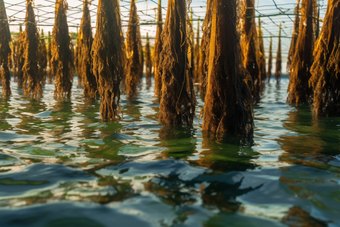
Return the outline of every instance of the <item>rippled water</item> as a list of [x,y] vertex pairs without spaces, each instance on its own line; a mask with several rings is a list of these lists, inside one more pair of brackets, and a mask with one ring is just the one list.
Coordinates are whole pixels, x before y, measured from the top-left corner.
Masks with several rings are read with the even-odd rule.
[[[314,118],[308,106],[291,107],[285,103],[288,78],[283,78],[279,86],[273,80],[264,90],[261,103],[255,107],[255,146],[243,148],[231,139],[217,140],[203,138],[200,129],[201,122],[195,121],[194,129],[179,128],[168,130],[159,125],[157,116],[159,105],[153,94],[153,88],[148,89],[142,84],[137,100],[127,101],[123,94],[121,108],[125,117],[122,121],[105,123],[101,122],[99,111],[99,101],[82,98],[82,89],[74,86],[71,102],[58,102],[53,99],[54,85],[46,85],[43,98],[39,101],[26,99],[13,82],[13,95],[8,98],[0,98],[0,226],[195,226],[340,226],[340,152],[339,143],[340,118]],[[204,103],[198,97],[197,117]]]

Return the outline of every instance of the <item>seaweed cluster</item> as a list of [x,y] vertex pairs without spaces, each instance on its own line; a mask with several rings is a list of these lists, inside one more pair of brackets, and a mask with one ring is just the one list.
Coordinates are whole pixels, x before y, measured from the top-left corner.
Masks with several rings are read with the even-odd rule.
[[11,51],[10,44],[11,38],[7,16],[5,8],[4,3],[3,1],[0,1],[0,58],[1,74],[2,86],[3,94],[8,97],[11,93],[10,84],[10,74],[9,70],[11,57]]
[[159,71],[160,54],[163,48],[163,44],[162,42],[161,35],[163,30],[162,23],[162,11],[161,0],[159,0],[158,4],[157,17],[157,27],[155,40],[153,57],[154,61],[154,80],[155,86],[154,91],[155,89],[155,95],[159,97],[161,96],[161,91],[162,87],[161,80],[161,74]]

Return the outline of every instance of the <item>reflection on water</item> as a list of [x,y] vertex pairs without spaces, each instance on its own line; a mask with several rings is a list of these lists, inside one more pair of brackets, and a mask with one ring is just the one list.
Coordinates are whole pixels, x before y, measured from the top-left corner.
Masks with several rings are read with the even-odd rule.
[[[210,138],[202,135],[200,128],[202,121],[195,118],[194,128],[168,128],[158,124],[159,100],[153,96],[153,87],[147,88],[144,80],[141,86],[138,97],[133,100],[127,100],[124,94],[121,98],[122,120],[114,122],[102,122],[99,113],[100,100],[83,98],[81,89],[75,86],[72,91],[72,99],[67,102],[58,102],[53,99],[53,84],[47,84],[44,89],[44,97],[39,100],[31,100],[24,97],[22,90],[14,89],[12,97],[0,99],[0,226],[112,226],[112,222],[119,226],[272,226],[340,226],[340,220],[340,153],[339,142],[340,118],[314,118],[308,106],[289,106],[285,104],[288,79],[283,77],[279,85],[274,81],[266,86],[262,93],[262,102],[254,107],[256,129],[255,130],[254,146],[241,146],[235,138]],[[198,97],[197,116],[204,105]]]

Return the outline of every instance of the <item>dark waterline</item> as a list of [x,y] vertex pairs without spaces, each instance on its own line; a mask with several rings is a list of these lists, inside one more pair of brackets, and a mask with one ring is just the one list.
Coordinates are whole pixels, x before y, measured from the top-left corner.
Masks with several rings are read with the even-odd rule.
[[[278,86],[274,80],[264,88],[261,103],[255,106],[255,146],[242,146],[230,139],[218,140],[202,138],[199,122],[195,119],[194,129],[179,128],[168,130],[159,125],[157,115],[159,107],[153,93],[153,87],[147,89],[144,80],[136,100],[126,102],[126,96],[122,95],[121,109],[125,118],[117,122],[101,122],[99,111],[99,101],[82,98],[82,89],[75,86],[79,83],[74,81],[71,102],[56,102],[53,97],[54,85],[46,85],[43,98],[39,100],[30,100],[24,97],[22,90],[17,90],[14,81],[10,98],[0,97],[0,226],[196,226],[340,226],[340,136],[340,118],[314,118],[309,106],[294,107],[286,105],[288,78],[284,76]],[[198,105],[196,116],[200,113],[203,103],[197,95]]]

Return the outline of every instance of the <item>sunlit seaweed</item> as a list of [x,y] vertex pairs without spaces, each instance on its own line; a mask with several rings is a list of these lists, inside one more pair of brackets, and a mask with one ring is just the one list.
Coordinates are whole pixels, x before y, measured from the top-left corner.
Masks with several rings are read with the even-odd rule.
[[11,95],[10,80],[10,73],[9,71],[11,55],[11,50],[10,46],[11,36],[9,28],[5,6],[3,1],[1,1],[0,6],[0,64],[2,68],[1,70],[2,90],[4,95],[7,96]]
[[263,82],[266,80],[266,60],[264,46],[263,37],[263,33],[262,31],[260,18],[259,16],[258,23],[258,28],[259,38],[258,36],[259,44],[259,52],[260,50],[259,56],[259,60],[260,72],[261,76],[260,77]]
[[38,57],[39,65],[39,73],[41,77],[41,82],[43,86],[44,86],[46,82],[46,78],[47,62],[47,51],[45,39],[43,30],[42,29],[41,33],[39,45],[39,53]]
[[22,69],[25,61],[24,56],[24,52],[25,48],[24,43],[25,38],[25,34],[22,30],[22,26],[20,23],[19,32],[19,38],[18,43],[16,60],[17,70],[17,78],[18,88],[22,88],[23,82],[23,73]]
[[278,42],[278,46],[276,60],[276,61],[275,78],[278,84],[279,80],[280,82],[282,71],[281,73],[282,67],[282,61],[281,44],[281,30],[282,24],[280,23],[279,31]]
[[154,59],[154,81],[155,85],[154,92],[155,90],[155,95],[159,97],[161,96],[162,83],[161,74],[159,70],[160,54],[162,50],[163,46],[162,40],[161,38],[161,34],[163,30],[162,21],[162,11],[161,0],[159,0],[158,4],[157,17],[157,28],[155,40],[153,57]]
[[245,141],[251,141],[253,136],[253,122],[252,99],[249,89],[244,80],[246,71],[241,60],[241,48],[239,42],[239,34],[235,23],[238,19],[237,10],[237,1],[214,0],[211,35],[209,50],[210,50],[209,59],[209,66],[207,91],[204,108],[204,117],[202,131],[212,132],[218,134],[228,134],[242,136]]
[[17,67],[16,63],[18,62],[16,62],[17,52],[18,42],[16,40],[12,40],[11,45],[11,68],[13,72],[14,81],[16,81]]
[[299,30],[299,35],[294,49],[295,53],[293,57],[290,69],[290,79],[287,91],[289,92],[287,99],[287,103],[296,103],[294,104],[310,103],[312,100],[312,89],[308,86],[308,82],[311,76],[310,69],[313,63],[313,50],[314,44],[313,17],[316,15],[313,15],[313,6],[314,2],[311,0],[302,0],[301,9],[301,22]]
[[300,5],[299,1],[301,0],[297,0],[297,5],[294,12],[295,12],[295,17],[293,30],[292,37],[290,45],[290,47],[287,58],[287,69],[288,73],[290,71],[290,67],[293,57],[293,56],[295,52],[295,48],[299,34],[300,20],[300,14],[299,16],[300,10]]
[[201,42],[199,57],[198,71],[198,75],[200,86],[200,98],[204,100],[206,93],[207,80],[208,68],[208,61],[205,60],[209,58],[209,48],[211,31],[212,11],[213,0],[208,0],[207,3],[207,8],[205,18],[202,25],[203,31]]
[[339,90],[340,84],[340,34],[339,26],[340,22],[340,0],[329,0],[323,26],[319,37],[315,45],[314,54],[314,62],[311,68],[311,77],[309,81],[309,86],[313,88],[314,92],[313,104],[312,108],[315,115],[328,117],[333,116],[340,116],[340,94]]
[[23,89],[25,95],[34,98],[39,98],[42,94],[41,77],[39,73],[38,62],[39,64],[39,35],[36,24],[35,19],[35,15],[33,9],[33,0],[28,0],[26,8],[25,29],[24,34],[25,32],[25,37],[23,45],[24,45],[24,57],[25,61],[22,69],[23,73]]
[[194,51],[194,60],[195,70],[194,68],[195,82],[198,83],[199,81],[199,76],[198,72],[200,55],[200,20],[198,20],[197,24],[196,41]]
[[91,49],[93,42],[90,13],[88,5],[88,0],[85,0],[83,4],[83,15],[79,34],[80,36],[80,49],[81,55],[77,57],[80,62],[80,68],[78,68],[78,74],[80,74],[83,81],[83,93],[84,97],[89,97],[94,98],[98,91],[96,78],[92,72],[92,66]]
[[168,9],[164,29],[162,34],[163,48],[161,54],[160,69],[162,73],[162,94],[159,113],[159,120],[161,124],[170,125],[183,125],[192,126],[195,112],[196,99],[193,89],[192,76],[190,75],[189,60],[187,55],[190,41],[187,33],[187,29],[190,29],[190,23],[188,23],[186,1],[184,0],[170,0],[168,3]]
[[127,53],[128,57],[127,62],[125,86],[125,92],[128,96],[128,98],[133,98],[138,94],[137,87],[141,77],[142,65],[141,59],[144,59],[140,56],[141,54],[140,45],[139,41],[140,32],[138,33],[139,29],[138,25],[139,21],[137,13],[137,9],[135,4],[135,0],[131,0],[131,4],[130,13],[129,23],[126,40],[127,46]]
[[75,48],[72,48],[73,55],[74,57],[74,61],[75,71],[77,74],[78,82],[78,86],[80,86],[80,88],[83,84],[82,66],[82,53],[80,37],[80,32],[77,32],[77,36]]
[[272,72],[272,35],[270,39],[269,50],[268,64],[267,77],[267,81],[269,84],[271,76]]
[[68,6],[65,0],[56,0],[55,17],[55,22],[52,33],[52,41],[51,45],[52,53],[52,60],[51,58],[52,66],[52,72],[55,78],[55,86],[54,95],[56,99],[70,98],[73,79],[73,74],[72,76],[74,65],[73,60],[71,39],[69,35],[67,22],[66,11]]
[[[125,58],[124,57],[124,39],[121,27],[121,22],[118,2],[109,0],[99,0],[98,7],[97,18],[96,33],[92,47],[91,54],[93,61],[93,73],[95,76],[97,81],[99,94],[101,97],[101,102],[100,111],[102,120],[114,120],[115,118],[119,118],[119,110],[120,92],[119,88],[120,82],[124,73]],[[113,37],[112,34],[116,34]]]
[[51,84],[52,84],[53,76],[51,68],[52,67],[51,60],[51,34],[49,30],[48,33],[48,45],[47,56],[48,68],[49,66],[48,75],[48,83]]
[[252,84],[251,93],[253,98],[253,102],[256,103],[260,101],[260,93],[262,85],[261,74],[260,70],[259,57],[259,47],[258,43],[256,27],[255,18],[255,11],[254,0],[244,0],[244,6],[245,8],[243,16],[243,23],[242,30],[243,28],[242,39],[243,63],[245,67],[251,76],[252,80]]
[[147,40],[145,48],[145,57],[146,73],[146,83],[149,88],[151,86],[152,72],[152,68],[151,51],[149,38],[147,33]]

